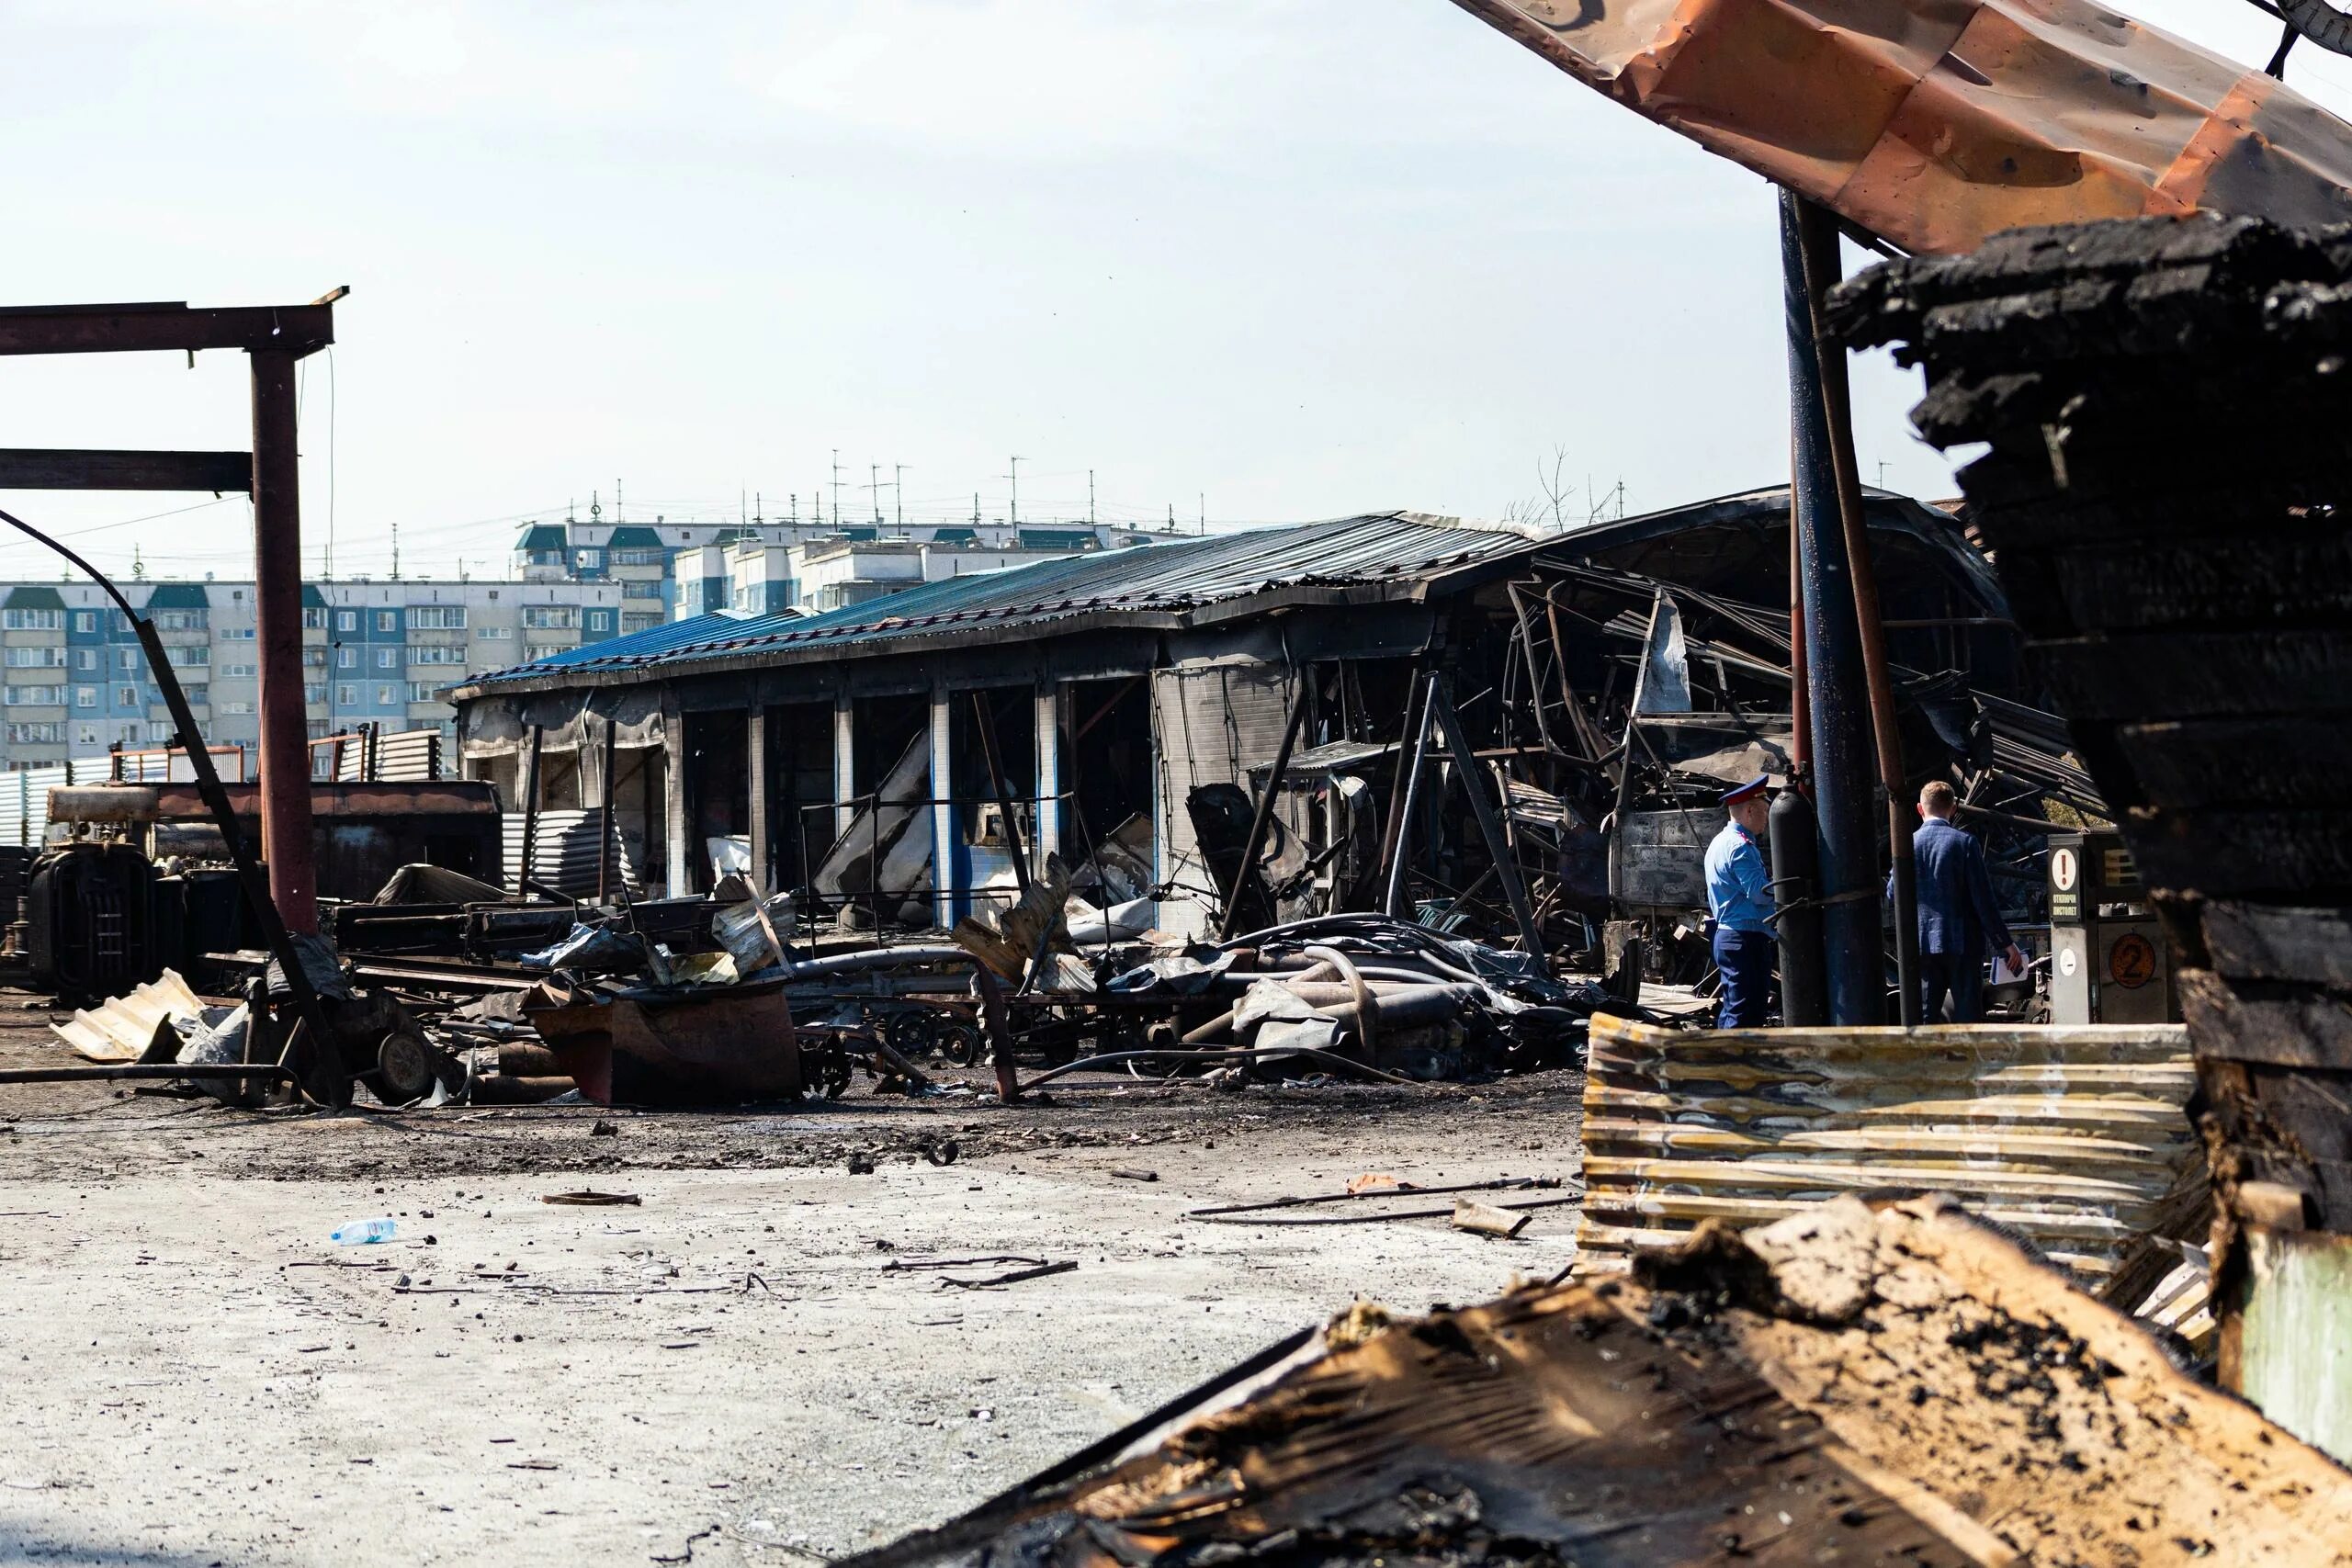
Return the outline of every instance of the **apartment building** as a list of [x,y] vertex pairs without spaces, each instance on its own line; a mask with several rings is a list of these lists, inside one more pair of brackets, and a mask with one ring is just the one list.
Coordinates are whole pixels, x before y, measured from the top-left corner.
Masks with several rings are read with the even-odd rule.
[[[450,725],[454,715],[436,694],[464,678],[623,633],[622,585],[613,581],[527,582],[402,579],[310,584],[303,591],[304,692],[309,729],[318,737],[372,723],[391,730]],[[9,584],[0,597],[0,767],[19,768],[168,742],[173,724],[128,619],[94,583]],[[254,590],[251,581],[164,581],[123,583],[126,597],[150,620],[210,743],[256,745],[258,690]]]

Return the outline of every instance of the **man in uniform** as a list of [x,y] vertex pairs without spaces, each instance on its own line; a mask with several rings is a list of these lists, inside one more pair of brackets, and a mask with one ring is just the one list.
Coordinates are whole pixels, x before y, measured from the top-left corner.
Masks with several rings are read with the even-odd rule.
[[1713,953],[1721,979],[1718,1028],[1763,1027],[1777,945],[1770,923],[1775,908],[1763,846],[1769,825],[1771,797],[1768,776],[1760,774],[1720,796],[1730,819],[1707,848],[1704,863],[1707,894],[1713,927]]
[[1935,780],[1922,789],[1917,808],[1922,822],[1913,840],[1917,874],[1917,911],[1922,1022],[1935,1023],[1949,995],[1951,1022],[1983,1021],[1983,965],[1988,952],[1999,950],[2013,971],[2023,972],[2024,958],[2012,940],[1995,900],[1983,848],[1975,838],[1951,823],[1957,798],[1950,784]]

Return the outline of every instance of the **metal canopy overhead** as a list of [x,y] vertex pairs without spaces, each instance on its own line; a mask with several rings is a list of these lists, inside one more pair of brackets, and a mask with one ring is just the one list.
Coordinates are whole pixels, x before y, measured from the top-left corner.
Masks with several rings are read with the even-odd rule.
[[1996,231],[2038,224],[2211,211],[2305,226],[2352,220],[2352,128],[2273,78],[2084,0],[1454,0],[1459,5],[1597,90],[1912,253],[1964,253]]
[[1530,536],[1502,529],[1464,527],[1419,514],[1397,511],[1297,526],[1267,528],[1103,551],[945,579],[819,615],[795,611],[752,618],[716,613],[581,648],[468,681],[457,690],[462,695],[518,681],[603,674],[655,667],[681,674],[696,662],[754,654],[810,658],[899,650],[926,637],[967,631],[1069,631],[1080,620],[1160,627],[1206,615],[1214,607],[1289,594],[1301,603],[1408,595],[1435,577],[1529,547]]

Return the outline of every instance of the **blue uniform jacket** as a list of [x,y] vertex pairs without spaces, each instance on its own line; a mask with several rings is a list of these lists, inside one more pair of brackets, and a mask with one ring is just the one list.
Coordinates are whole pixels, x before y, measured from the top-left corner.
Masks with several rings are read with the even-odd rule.
[[1707,897],[1711,914],[1721,928],[1736,931],[1770,933],[1775,905],[1764,855],[1758,843],[1737,821],[1729,821],[1709,844],[1704,859]]
[[1995,900],[1984,852],[1977,839],[1941,818],[1929,818],[1914,833],[1914,852],[1917,867],[1918,946],[1922,953],[1976,957],[2011,945],[2011,937]]

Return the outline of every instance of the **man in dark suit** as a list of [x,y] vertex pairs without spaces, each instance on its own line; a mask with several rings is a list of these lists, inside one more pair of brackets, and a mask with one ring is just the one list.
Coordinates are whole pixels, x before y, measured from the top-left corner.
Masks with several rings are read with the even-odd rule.
[[1923,787],[1917,807],[1922,821],[1914,835],[1922,1021],[1935,1023],[1949,996],[1951,1022],[1978,1022],[1983,1019],[1984,963],[1988,953],[1999,949],[2012,970],[2022,971],[2025,964],[1996,907],[1981,843],[1951,822],[1957,801],[1951,785],[1937,780]]

